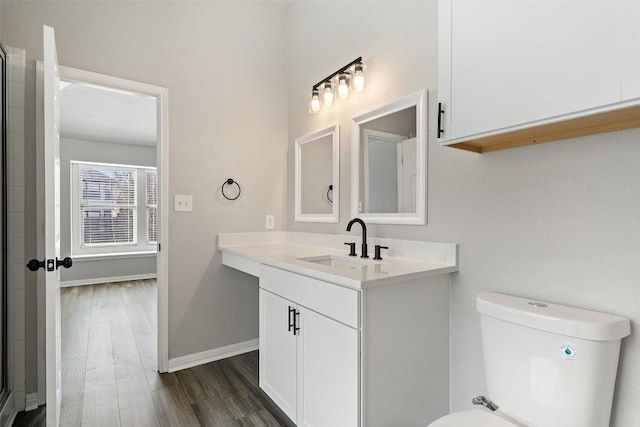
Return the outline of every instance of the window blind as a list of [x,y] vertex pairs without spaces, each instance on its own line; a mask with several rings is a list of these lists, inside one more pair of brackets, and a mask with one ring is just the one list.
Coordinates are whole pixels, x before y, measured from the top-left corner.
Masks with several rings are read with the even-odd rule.
[[146,170],[146,234],[148,243],[153,243],[157,242],[158,225],[157,200],[157,170]]
[[80,232],[81,246],[85,247],[130,244],[136,244],[136,169],[132,168],[85,164],[79,164],[78,168],[80,185],[79,189],[80,211]]

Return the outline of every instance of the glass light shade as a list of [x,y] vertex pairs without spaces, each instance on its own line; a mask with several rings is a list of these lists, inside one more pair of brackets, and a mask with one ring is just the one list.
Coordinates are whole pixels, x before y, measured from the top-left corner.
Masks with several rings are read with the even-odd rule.
[[338,94],[340,98],[347,98],[349,94],[349,88],[347,84],[347,79],[345,74],[339,76]]
[[334,94],[333,94],[331,82],[326,81],[324,85],[323,98],[323,100],[324,104],[328,106],[332,104],[334,98]]
[[354,71],[353,84],[355,90],[357,91],[361,91],[364,89],[365,81],[364,73],[362,64],[356,64],[355,67]]
[[319,95],[317,89],[312,92],[310,103],[310,112],[315,113],[319,111],[320,109],[320,102]]

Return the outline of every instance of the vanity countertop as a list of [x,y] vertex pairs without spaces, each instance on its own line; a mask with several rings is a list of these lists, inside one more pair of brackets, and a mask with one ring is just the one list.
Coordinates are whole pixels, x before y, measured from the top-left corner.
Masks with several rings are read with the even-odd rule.
[[[260,233],[246,233],[260,237],[256,239],[241,239],[229,238],[235,234],[241,235],[245,233],[226,233],[219,236],[218,248],[223,254],[223,264],[259,277],[259,265],[263,264],[346,287],[358,289],[395,283],[402,281],[429,277],[458,271],[457,262],[457,245],[454,244],[373,239],[374,243],[370,243],[370,252],[373,253],[374,244],[384,244],[401,252],[401,247],[411,250],[411,246],[420,248],[421,244],[428,245],[428,250],[421,250],[425,259],[414,259],[397,256],[383,256],[383,260],[376,261],[369,257],[363,265],[355,265],[350,268],[339,268],[307,261],[299,258],[323,256],[330,255],[346,262],[364,262],[358,257],[348,257],[346,248],[336,249],[335,245],[337,241],[343,242],[346,236],[315,235],[311,233],[294,233],[280,232],[280,234],[263,240]],[[312,236],[305,241],[304,235]]]

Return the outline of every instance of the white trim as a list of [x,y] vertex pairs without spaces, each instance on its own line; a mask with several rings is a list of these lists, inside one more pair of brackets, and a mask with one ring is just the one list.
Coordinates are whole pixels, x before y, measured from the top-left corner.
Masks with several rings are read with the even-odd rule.
[[253,339],[247,341],[234,344],[193,354],[172,359],[169,360],[168,368],[168,372],[174,372],[185,369],[219,360],[256,350],[259,348],[259,339]]
[[134,258],[147,257],[154,257],[157,255],[157,251],[142,251],[138,252],[128,252],[110,253],[100,254],[78,255],[73,255],[73,262],[94,261],[98,260]]
[[25,400],[25,411],[29,411],[34,410],[38,408],[38,394],[36,393],[30,393],[26,395]]
[[[167,372],[168,366],[168,282],[169,228],[168,224],[169,214],[169,166],[168,89],[162,87],[64,66],[59,66],[60,76],[66,80],[74,80],[141,93],[155,97],[157,101],[157,124],[158,128],[156,149],[157,157],[156,166],[158,173],[158,243],[162,248],[162,252],[157,253],[157,286],[158,298],[157,323],[158,327],[157,336],[157,364],[159,372]],[[45,352],[45,336],[44,323],[39,320],[45,316],[38,316],[38,360],[38,404],[45,404],[45,376],[46,368],[44,356]],[[44,222],[43,203],[44,191],[38,184],[36,189],[37,201],[37,219],[38,231],[37,235],[38,253],[44,253],[44,242],[41,236]],[[44,313],[44,293],[43,289],[44,275],[39,271],[38,276],[38,313]],[[36,107],[38,111],[42,103],[42,94],[36,90]],[[41,148],[37,148],[36,152],[38,165],[42,164]],[[41,176],[42,167],[36,167],[37,175]],[[42,130],[42,123],[37,121],[38,129]],[[42,146],[39,138],[36,143]],[[41,61],[37,61],[39,69]],[[36,84],[40,84],[39,78]]]
[[[335,223],[339,222],[339,191],[340,187],[339,176],[339,125],[337,124],[305,136],[295,139],[295,222],[324,222]],[[332,211],[330,214],[311,213],[302,213],[302,145],[315,141],[329,135],[332,136],[332,176],[333,194]]]
[[[426,177],[427,155],[427,124],[426,117],[428,92],[424,89],[377,109],[353,118],[351,122],[352,134],[351,143],[352,147],[351,158],[351,217],[359,217],[369,223],[420,225],[426,225],[426,192],[427,188]],[[417,166],[416,189],[416,212],[410,213],[373,213],[359,212],[358,206],[362,197],[359,190],[360,186],[360,126],[368,122],[414,106],[416,110],[416,148]]]
[[70,280],[61,282],[60,286],[63,287],[90,285],[105,283],[109,283],[125,281],[141,280],[148,279],[152,279],[157,278],[157,273],[147,273],[145,274],[140,274],[124,276],[120,276],[97,278],[86,279]]
[[9,391],[4,406],[0,410],[0,425],[3,427],[7,427],[12,426],[17,413],[14,400],[14,396],[15,394],[11,391]]
[[157,290],[158,305],[157,310],[157,365],[159,372],[167,372],[169,363],[169,294],[168,290],[169,284],[169,175],[169,110],[168,89],[155,87],[157,96],[158,145],[156,149],[157,157],[156,165],[158,174],[157,180],[158,190],[157,210],[158,214],[158,245],[162,250],[158,251],[157,262],[158,285]]
[[157,172],[157,167],[153,166],[145,166],[130,164],[111,163],[99,162],[79,160],[70,160],[70,163],[74,163],[86,165],[90,165],[110,167],[121,168],[130,168],[150,170],[156,170]]

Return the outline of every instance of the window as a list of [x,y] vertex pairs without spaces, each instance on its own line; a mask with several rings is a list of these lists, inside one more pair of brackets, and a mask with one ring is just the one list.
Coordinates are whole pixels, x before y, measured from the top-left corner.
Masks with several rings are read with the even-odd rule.
[[147,243],[157,243],[157,229],[158,225],[157,218],[157,170],[146,169],[146,239]]
[[155,251],[157,239],[157,172],[155,168],[71,161],[72,195],[72,251],[73,255],[110,254]]

